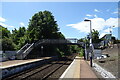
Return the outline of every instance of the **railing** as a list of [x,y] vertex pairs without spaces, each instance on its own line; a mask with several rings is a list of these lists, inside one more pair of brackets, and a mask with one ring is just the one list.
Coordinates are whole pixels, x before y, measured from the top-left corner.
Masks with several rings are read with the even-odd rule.
[[19,51],[17,51],[16,57],[17,59],[21,59],[21,56],[26,49],[31,45],[27,43],[27,44],[22,47]]
[[28,43],[24,45],[21,49],[17,51],[17,54],[21,53],[22,51],[23,53],[23,50],[26,46],[27,48]]
[[41,44],[62,44],[69,43],[67,44],[71,43],[72,44],[76,44],[84,46],[84,43],[79,41],[76,39],[43,39],[39,40],[36,44],[36,45]]
[[34,47],[34,43],[33,43],[23,52],[22,57],[22,59],[25,58]]

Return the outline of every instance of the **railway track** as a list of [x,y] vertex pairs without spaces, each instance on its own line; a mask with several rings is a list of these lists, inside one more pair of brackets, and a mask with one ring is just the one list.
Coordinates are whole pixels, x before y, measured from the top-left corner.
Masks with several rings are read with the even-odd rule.
[[[70,59],[75,59],[73,58],[77,55],[73,55],[71,58],[70,56],[66,58],[66,57],[63,58],[57,61],[55,61],[45,64],[47,65],[36,67],[38,68],[34,68],[20,73],[4,79],[2,80],[32,80],[30,79],[34,80],[39,79],[40,80],[44,80],[52,78],[51,76],[57,75],[53,73],[57,72],[58,70],[61,71],[58,69],[65,69],[61,67],[64,67],[65,65],[69,66],[69,64],[73,61]],[[57,78],[61,77],[60,76],[60,75],[56,77]]]

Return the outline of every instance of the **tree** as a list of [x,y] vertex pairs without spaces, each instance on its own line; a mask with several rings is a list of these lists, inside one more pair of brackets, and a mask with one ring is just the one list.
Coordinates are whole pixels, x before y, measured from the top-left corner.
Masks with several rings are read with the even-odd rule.
[[20,49],[22,47],[27,43],[28,43],[28,37],[26,33],[23,37],[20,37],[19,42],[16,48],[16,49]]
[[6,50],[14,50],[14,44],[11,38],[11,34],[9,30],[6,28],[2,26],[0,26],[0,27],[2,30],[2,39],[0,39],[0,44],[2,44],[2,49],[4,53]]
[[6,28],[0,25],[0,26],[2,29],[2,38],[9,38],[11,35],[10,31]]
[[54,17],[51,12],[47,11],[42,11],[44,12],[41,11],[37,13],[33,16],[32,15],[32,20],[31,18],[28,26],[28,30],[27,30],[30,42],[34,42],[34,40],[35,40],[44,39],[42,38],[46,39],[50,39],[57,38],[58,32],[57,33],[58,29],[58,26],[55,20],[54,21]]
[[27,43],[27,38],[26,40],[27,35],[25,27],[19,27],[18,31],[16,28],[13,30],[12,31],[12,36],[11,37],[13,41],[15,44],[15,49],[18,50],[19,49]]
[[[97,30],[93,29],[92,32],[92,43],[98,43],[102,40],[99,39],[99,32]],[[90,35],[91,34],[87,35],[87,39],[90,40]]]
[[3,38],[2,41],[2,49],[5,54],[6,49],[7,50],[14,50],[14,45],[13,41],[9,38]]
[[16,28],[13,30],[12,31],[12,39],[13,41],[17,46],[18,42],[19,39],[17,35],[18,32]]
[[114,42],[112,43],[117,43],[117,41],[115,37],[113,36],[112,35],[111,40]]
[[92,39],[93,43],[99,43],[100,41],[99,36],[99,32],[97,30],[93,29],[92,34]]

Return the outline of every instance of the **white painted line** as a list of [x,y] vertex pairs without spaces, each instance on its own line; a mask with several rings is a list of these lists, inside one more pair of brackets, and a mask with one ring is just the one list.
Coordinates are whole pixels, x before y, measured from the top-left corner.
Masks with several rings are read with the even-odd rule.
[[59,80],[61,80],[61,78],[65,78],[64,77],[73,64],[75,62],[75,58],[73,61],[65,71],[61,76]]
[[93,63],[94,65],[94,69],[98,72],[99,72],[102,77],[107,78],[116,78],[113,74],[103,68],[99,65],[95,63]]

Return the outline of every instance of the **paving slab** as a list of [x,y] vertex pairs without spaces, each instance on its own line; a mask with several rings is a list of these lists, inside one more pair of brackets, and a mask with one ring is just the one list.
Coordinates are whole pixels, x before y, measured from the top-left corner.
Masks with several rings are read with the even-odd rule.
[[84,80],[86,79],[90,80],[88,79],[93,80],[91,79],[95,80],[99,80],[96,75],[92,70],[92,69],[88,63],[86,62],[88,61],[86,61],[82,59],[81,58],[80,64],[81,68],[80,69],[80,78]]

